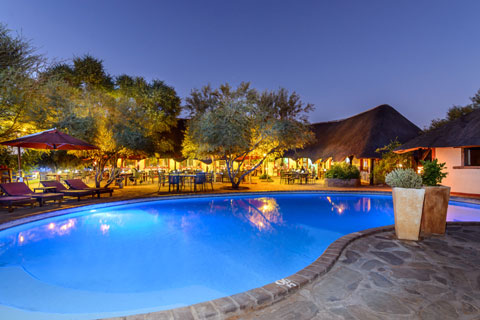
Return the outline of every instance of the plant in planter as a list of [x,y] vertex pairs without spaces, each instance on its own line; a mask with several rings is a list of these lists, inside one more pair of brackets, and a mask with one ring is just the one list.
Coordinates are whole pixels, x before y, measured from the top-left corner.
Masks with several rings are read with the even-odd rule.
[[394,206],[395,228],[396,235],[398,239],[409,240],[418,240],[419,236],[423,205],[425,193],[425,189],[421,189],[422,185],[422,178],[412,169],[395,169],[385,176],[385,180],[387,184],[393,188],[392,193]]
[[438,163],[437,158],[432,161],[420,161],[423,166],[422,181],[424,185],[425,195],[421,225],[421,232],[427,236],[433,234],[444,234],[446,226],[446,217],[448,208],[448,204],[450,196],[450,187],[440,185],[441,181],[448,175],[444,171],[446,163]]
[[356,166],[350,165],[346,163],[337,163],[330,168],[325,174],[326,182],[327,187],[354,187],[359,185],[360,181],[360,172]]

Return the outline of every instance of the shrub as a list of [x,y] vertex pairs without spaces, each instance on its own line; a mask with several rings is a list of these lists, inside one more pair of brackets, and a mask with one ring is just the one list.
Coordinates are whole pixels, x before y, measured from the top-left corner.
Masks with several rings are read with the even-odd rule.
[[374,183],[377,184],[384,184],[386,175],[401,165],[404,168],[413,168],[412,154],[411,152],[402,154],[398,154],[392,151],[394,150],[402,144],[396,138],[387,145],[382,148],[377,149],[376,152],[382,154],[381,159],[375,165],[373,169]]
[[385,180],[388,185],[392,187],[407,188],[411,188],[418,189],[422,187],[422,180],[421,176],[416,173],[413,169],[400,169],[400,168],[392,171],[386,175]]
[[435,186],[440,185],[441,181],[447,176],[447,173],[442,172],[445,168],[446,163],[438,163],[438,159],[434,159],[433,161],[420,161],[423,166],[423,172],[421,176],[423,184],[427,186]]
[[343,180],[352,179],[356,179],[360,178],[360,172],[356,166],[350,165],[346,163],[337,163],[339,164],[334,164],[325,174],[326,178],[335,179],[345,179]]

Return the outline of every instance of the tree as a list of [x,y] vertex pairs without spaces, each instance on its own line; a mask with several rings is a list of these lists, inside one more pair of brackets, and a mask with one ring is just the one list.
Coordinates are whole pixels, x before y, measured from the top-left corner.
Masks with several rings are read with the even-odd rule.
[[173,88],[158,80],[148,82],[140,77],[120,76],[113,82],[112,78],[104,69],[102,61],[88,55],[81,58],[75,58],[72,65],[64,64],[54,65],[43,74],[45,106],[36,116],[42,127],[56,127],[98,146],[100,150],[85,152],[88,158],[94,161],[96,173],[95,183],[99,187],[106,166],[110,163],[111,169],[107,185],[113,182],[118,175],[117,164],[119,158],[131,155],[152,155],[156,152],[168,151],[173,148],[173,143],[165,138],[166,134],[175,123],[180,110],[180,100]]
[[[233,189],[238,189],[243,178],[260,166],[269,157],[273,155],[280,155],[286,150],[303,147],[313,136],[309,129],[306,114],[314,108],[311,104],[304,104],[296,93],[289,94],[287,90],[281,89],[275,92],[266,91],[261,94],[251,88],[249,83],[241,83],[235,90],[228,84],[221,85],[217,90],[205,85],[201,90],[194,89],[191,94],[186,100],[186,108],[190,113],[191,118],[188,122],[183,147],[184,156],[195,158],[213,156],[225,160],[230,181]],[[260,159],[251,169],[243,170],[243,164],[250,155],[257,155]]]
[[478,90],[474,97],[470,97],[471,103],[465,106],[454,106],[450,108],[447,112],[446,118],[442,119],[433,119],[429,127],[424,129],[424,131],[429,131],[438,128],[449,122],[459,118],[471,112],[480,108],[480,90]]
[[40,55],[36,53],[36,49],[31,45],[30,41],[26,40],[20,35],[13,36],[10,30],[4,25],[0,24],[0,140],[15,138],[17,134],[21,132],[22,125],[31,120],[25,118],[25,112],[37,102],[38,98],[38,84],[35,78],[37,74],[45,63],[45,59]]

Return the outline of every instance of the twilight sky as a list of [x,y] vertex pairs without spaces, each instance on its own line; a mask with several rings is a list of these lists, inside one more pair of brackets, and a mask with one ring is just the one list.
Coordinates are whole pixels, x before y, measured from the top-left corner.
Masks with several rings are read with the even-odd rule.
[[480,1],[474,0],[451,1],[435,0],[426,1],[352,0],[335,1],[225,0],[156,1],[132,0],[85,0],[81,1],[57,0],[3,0],[0,4],[0,22],[6,23],[10,29],[19,31],[51,59],[64,60],[87,53],[103,60],[108,72],[113,75],[124,73],[160,79],[173,86],[183,99],[192,89],[210,83],[215,87],[224,82],[236,84],[242,81],[251,81],[254,87],[260,89],[276,89],[281,86],[298,92],[304,101],[315,104],[316,109],[310,116],[310,122],[333,120],[347,117],[384,103],[390,104],[420,127],[427,125],[432,118],[442,117],[452,104],[465,105],[480,87]]

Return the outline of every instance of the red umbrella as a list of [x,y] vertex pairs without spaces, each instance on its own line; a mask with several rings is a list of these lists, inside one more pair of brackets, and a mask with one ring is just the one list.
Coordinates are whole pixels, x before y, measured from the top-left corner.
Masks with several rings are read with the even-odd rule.
[[20,148],[46,149],[65,150],[87,150],[98,149],[98,147],[87,143],[81,140],[68,135],[55,129],[50,129],[42,132],[29,135],[13,140],[0,142],[3,145],[18,147],[19,178],[21,175],[21,157]]

